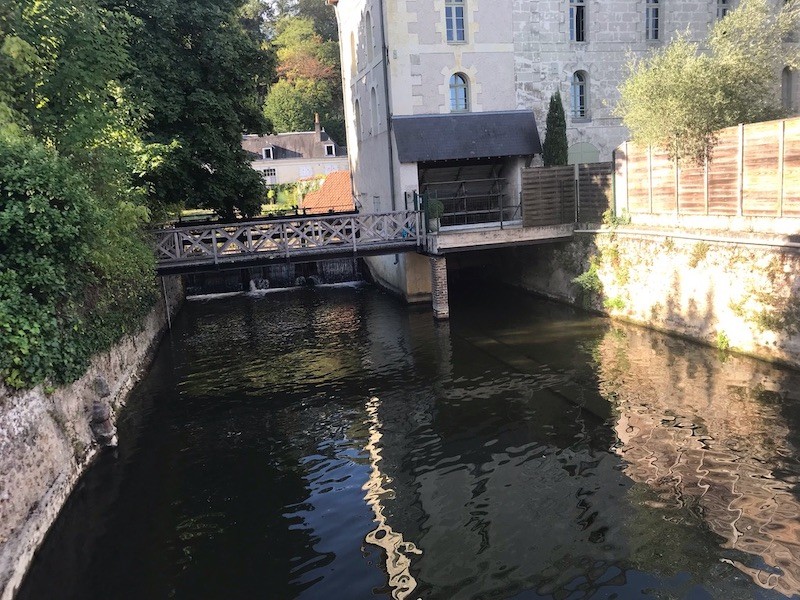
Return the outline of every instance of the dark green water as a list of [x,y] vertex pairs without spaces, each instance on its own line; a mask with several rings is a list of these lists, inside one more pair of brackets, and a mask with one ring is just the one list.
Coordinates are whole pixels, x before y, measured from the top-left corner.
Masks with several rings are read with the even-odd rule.
[[508,290],[486,295],[454,290],[451,323],[434,325],[427,309],[410,309],[370,287],[316,289],[188,303],[120,418],[120,448],[103,456],[81,481],[35,562],[19,599],[244,599],[737,598],[777,598],[800,593],[800,376],[747,358],[728,356],[649,331],[618,325]]

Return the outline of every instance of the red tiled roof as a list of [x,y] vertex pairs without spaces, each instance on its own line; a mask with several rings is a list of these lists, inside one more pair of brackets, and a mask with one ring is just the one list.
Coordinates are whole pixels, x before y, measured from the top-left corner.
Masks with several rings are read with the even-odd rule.
[[326,176],[320,189],[309,193],[302,199],[301,208],[308,214],[324,214],[332,212],[345,212],[355,210],[349,171],[334,171]]

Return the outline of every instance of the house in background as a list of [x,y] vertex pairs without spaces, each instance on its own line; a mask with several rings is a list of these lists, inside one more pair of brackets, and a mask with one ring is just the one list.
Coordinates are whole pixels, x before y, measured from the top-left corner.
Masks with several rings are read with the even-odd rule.
[[355,208],[349,171],[335,171],[324,177],[320,187],[316,190],[308,192],[302,199],[299,207],[303,214],[311,214],[322,215],[334,213],[353,212]]
[[316,115],[314,131],[285,133],[270,135],[243,135],[242,146],[251,158],[253,168],[262,174],[267,185],[274,185],[292,183],[315,176],[326,175],[335,171],[347,171],[349,167],[346,147],[340,145],[329,136],[321,127],[318,115]]

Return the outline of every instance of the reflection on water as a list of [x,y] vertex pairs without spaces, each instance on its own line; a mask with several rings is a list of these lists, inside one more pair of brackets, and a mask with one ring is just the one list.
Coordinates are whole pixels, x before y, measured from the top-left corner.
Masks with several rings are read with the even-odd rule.
[[391,479],[380,471],[381,452],[379,445],[381,437],[378,414],[379,399],[374,397],[368,402],[367,413],[370,419],[369,442],[365,449],[369,452],[371,467],[370,477],[364,486],[366,492],[365,499],[375,514],[376,528],[366,535],[365,541],[383,549],[386,556],[385,565],[393,599],[404,600],[413,592],[418,584],[410,572],[411,555],[422,553],[413,543],[404,541],[403,535],[393,530],[383,513],[382,501],[392,496],[391,487],[385,487],[384,484],[391,485]]
[[20,594],[21,599],[259,598],[428,599],[551,598],[777,598],[800,594],[797,448],[800,429],[799,375],[744,358],[730,357],[658,334],[624,326],[512,292],[456,294],[450,324],[434,324],[427,309],[410,309],[369,288],[320,289],[190,304],[176,321],[172,339],[162,347],[152,371],[122,414],[119,455],[106,455],[86,476],[59,520]]
[[615,429],[620,440],[615,450],[627,462],[625,472],[633,481],[645,483],[658,495],[649,505],[668,514],[687,512],[701,519],[705,526],[724,539],[723,547],[750,555],[726,559],[763,588],[773,588],[787,595],[800,593],[800,500],[797,493],[800,470],[797,448],[789,438],[796,438],[796,409],[800,394],[800,377],[751,360],[731,356],[722,362],[705,350],[700,350],[634,329],[619,329],[610,331],[598,346],[596,355],[603,394],[611,398],[618,415]]

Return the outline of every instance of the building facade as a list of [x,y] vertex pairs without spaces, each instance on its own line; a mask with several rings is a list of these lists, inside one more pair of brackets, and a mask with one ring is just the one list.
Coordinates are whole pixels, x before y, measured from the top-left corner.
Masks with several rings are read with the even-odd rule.
[[[709,27],[735,6],[733,0],[427,0],[325,0],[335,8],[339,25],[348,143],[354,191],[359,210],[383,212],[405,208],[415,193],[439,193],[448,198],[478,196],[489,205],[490,188],[501,203],[500,220],[519,200],[521,167],[535,160],[540,148],[536,123],[544,124],[550,96],[559,90],[565,107],[570,163],[606,161],[629,134],[613,111],[629,58],[665,46],[676,33],[688,31],[689,39],[704,39]],[[379,280],[413,300],[429,291],[430,275],[411,282],[407,262],[419,261],[419,257],[400,257],[391,264],[376,258],[369,264]],[[792,105],[797,84],[788,70],[784,74],[784,105]]]
[[347,171],[349,167],[346,147],[338,145],[322,128],[317,117],[314,131],[285,133],[270,135],[244,135],[242,139],[242,148],[250,155],[252,167],[262,174],[267,185],[273,185],[293,183],[303,179],[329,174],[338,171]]

